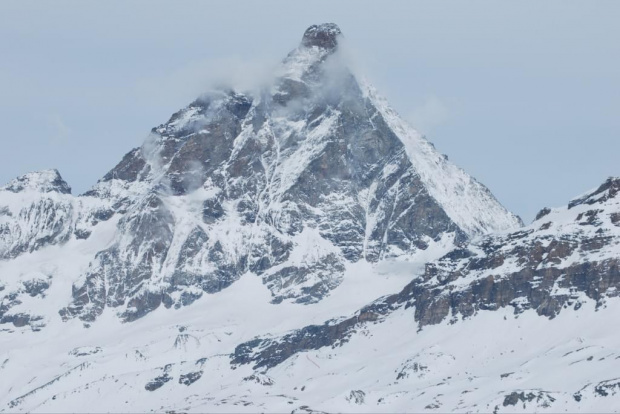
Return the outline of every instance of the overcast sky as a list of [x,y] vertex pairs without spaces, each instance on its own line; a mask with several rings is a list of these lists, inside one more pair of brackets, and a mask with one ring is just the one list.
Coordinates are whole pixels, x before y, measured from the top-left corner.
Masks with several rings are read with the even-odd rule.
[[298,44],[305,28],[314,23],[335,22],[341,27],[357,66],[401,115],[421,131],[450,159],[489,187],[505,206],[529,222],[541,207],[565,205],[570,198],[600,184],[607,176],[620,174],[620,1],[531,1],[509,2],[485,1],[401,1],[283,1],[279,2],[233,1],[36,2],[3,0],[0,4],[0,183],[34,169],[57,168],[77,193],[83,193],[119,161],[128,150],[141,144],[151,127],[161,124],[214,82],[229,76],[241,84],[261,76]]

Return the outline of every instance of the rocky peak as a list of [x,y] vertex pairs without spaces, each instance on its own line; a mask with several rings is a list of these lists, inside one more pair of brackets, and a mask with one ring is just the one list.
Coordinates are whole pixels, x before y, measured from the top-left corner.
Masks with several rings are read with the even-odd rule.
[[597,203],[602,203],[617,196],[620,191],[620,177],[609,177],[604,183],[595,190],[588,193],[571,201],[568,206],[569,209],[579,205],[586,204],[591,205]]
[[348,264],[377,261],[445,249],[486,231],[503,230],[520,225],[520,221],[499,204],[487,189],[439,154],[429,142],[404,122],[369,86],[358,82],[339,56],[340,29],[332,23],[308,27],[300,46],[287,54],[272,83],[259,93],[240,94],[230,90],[208,93],[173,115],[168,122],[153,129],[142,147],[131,152],[87,194],[94,197],[89,202],[112,201],[110,209],[102,208],[84,228],[95,231],[91,224],[118,215],[115,238],[94,256],[83,276],[73,285],[73,301],[60,312],[64,319],[78,317],[90,324],[108,307],[115,308],[124,321],[133,321],[161,306],[188,306],[205,294],[214,294],[231,285],[249,271],[259,276],[272,295],[273,304],[285,301],[308,304],[320,301],[343,281]]
[[302,39],[302,45],[306,47],[315,46],[326,49],[335,49],[338,44],[338,37],[342,35],[340,28],[335,23],[323,23],[325,24],[314,25],[310,26],[305,32]]
[[63,194],[71,194],[71,187],[64,181],[57,169],[49,169],[46,170],[31,172],[14,179],[5,186],[0,189],[16,193],[28,190],[44,193],[56,192]]

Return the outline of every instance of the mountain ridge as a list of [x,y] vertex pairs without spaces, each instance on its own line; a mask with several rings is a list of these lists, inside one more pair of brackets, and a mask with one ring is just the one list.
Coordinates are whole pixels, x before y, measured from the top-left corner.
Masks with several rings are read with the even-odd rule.
[[[0,348],[6,356],[0,368],[13,382],[0,385],[0,411],[85,411],[95,400],[102,411],[365,411],[476,411],[598,409],[614,399],[620,386],[609,372],[619,358],[614,350],[620,339],[594,323],[612,316],[620,283],[620,179],[612,178],[561,208],[544,208],[528,226],[499,203],[488,189],[436,151],[432,144],[400,118],[367,82],[358,81],[339,54],[342,32],[335,23],[309,26],[297,47],[285,57],[272,80],[256,93],[222,89],[205,93],[152,130],[142,146],[133,149],[86,193],[75,197],[56,169],[29,173],[0,188]],[[569,336],[571,324],[586,333],[578,340]],[[583,370],[568,382],[561,376]],[[526,338],[531,347],[517,346]]]

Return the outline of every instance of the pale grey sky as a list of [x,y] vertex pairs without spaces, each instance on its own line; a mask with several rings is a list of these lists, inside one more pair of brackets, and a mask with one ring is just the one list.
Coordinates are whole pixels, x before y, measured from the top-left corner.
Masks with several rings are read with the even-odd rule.
[[400,113],[425,134],[449,158],[489,187],[504,205],[529,222],[541,207],[565,205],[569,199],[602,182],[608,175],[620,176],[620,1],[453,1],[220,1],[101,1],[5,1],[0,2],[0,103],[1,145],[0,183],[32,170],[57,167],[76,193],[84,192],[145,138],[150,128],[166,121],[172,113],[188,103],[212,82],[228,75],[242,83],[261,76],[299,43],[302,33],[311,23],[334,22],[340,25],[359,68]]

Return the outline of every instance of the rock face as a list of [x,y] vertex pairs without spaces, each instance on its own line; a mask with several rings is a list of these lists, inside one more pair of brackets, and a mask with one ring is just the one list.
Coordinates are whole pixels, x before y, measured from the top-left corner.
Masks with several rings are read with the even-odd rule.
[[302,39],[302,45],[305,47],[312,47],[314,46],[327,49],[335,49],[338,44],[338,39],[342,34],[340,29],[336,24],[328,23],[327,24],[315,25],[310,26],[305,32]]
[[[581,301],[588,298],[602,305],[607,298],[617,296],[617,290],[620,286],[620,263],[618,255],[620,248],[620,227],[612,220],[620,209],[620,200],[617,196],[620,185],[620,178],[610,178],[601,187],[578,200],[571,201],[567,208],[553,210],[522,230],[504,235],[487,236],[482,242],[463,249],[457,249],[435,263],[428,264],[421,284],[416,282],[402,295],[409,295],[408,304],[416,306],[416,315],[422,324],[436,323],[449,315],[468,317],[480,310],[500,308],[510,306],[518,313],[531,308],[541,315],[553,318],[564,308],[571,306],[577,308],[581,306]],[[446,294],[433,297],[429,294],[413,299],[421,286],[441,289]]]
[[321,325],[312,325],[276,338],[258,339],[239,345],[232,356],[232,364],[253,364],[257,368],[273,368],[300,352],[334,346],[346,342],[362,325],[382,320],[398,309],[410,309],[414,316],[418,329],[450,319],[454,322],[474,316],[480,312],[511,308],[516,315],[532,309],[539,315],[554,319],[563,309],[571,308],[577,311],[585,301],[595,301],[597,308],[603,306],[609,298],[615,298],[620,293],[620,224],[617,219],[620,212],[620,178],[610,178],[597,189],[569,203],[567,207],[548,211],[528,226],[517,231],[489,235],[471,244],[456,248],[440,259],[426,264],[425,272],[405,287],[401,292],[382,299],[360,310],[353,317],[328,321]]
[[[82,278],[73,285],[72,301],[59,312],[64,320],[77,317],[90,324],[108,307],[117,308],[121,319],[132,322],[162,305],[176,308],[190,304],[204,294],[221,291],[249,272],[259,275],[271,292],[275,304],[285,300],[308,304],[320,301],[340,284],[347,264],[362,260],[371,262],[421,251],[447,237],[457,244],[482,233],[520,226],[520,220],[502,207],[485,187],[451,164],[421,136],[404,123],[370,87],[356,80],[339,52],[340,29],[334,24],[313,25],[304,33],[300,46],[287,55],[272,82],[257,94],[220,90],[205,94],[154,129],[142,147],[130,151],[92,190],[77,198],[69,196],[69,188],[55,171],[27,175],[12,182],[4,191],[36,191],[41,194],[35,204],[19,215],[21,223],[4,226],[2,257],[9,258],[48,244],[61,245],[73,237],[87,240],[97,224],[114,216],[117,223],[113,241],[94,256]],[[44,195],[53,192],[58,196],[52,201]]]
[[[36,315],[26,303],[33,301],[43,303],[48,290],[54,283],[54,270],[42,263],[41,269],[31,272],[22,271],[23,263],[28,261],[27,256],[44,248],[66,246],[71,240],[84,240],[88,239],[94,227],[100,222],[109,220],[113,214],[111,201],[89,197],[75,197],[70,194],[71,189],[56,170],[48,170],[35,173],[30,173],[15,179],[0,189],[0,260],[7,262],[10,272],[4,274],[0,282],[0,290],[2,297],[0,305],[0,324],[11,323],[16,327],[28,325],[37,330],[43,327],[44,312],[38,309]],[[68,261],[71,261],[72,254],[68,246],[65,252]]]
[[0,259],[9,259],[26,252],[31,252],[41,247],[49,244],[66,242],[71,235],[73,226],[74,200],[70,195],[71,189],[55,169],[36,173],[30,173],[15,179],[5,186],[0,188],[3,204],[0,208]]

